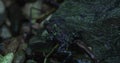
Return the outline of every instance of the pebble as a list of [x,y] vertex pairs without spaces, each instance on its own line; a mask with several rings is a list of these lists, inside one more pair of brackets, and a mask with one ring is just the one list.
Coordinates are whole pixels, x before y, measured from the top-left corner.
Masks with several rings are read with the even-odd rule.
[[5,7],[2,1],[3,0],[0,0],[0,14],[3,13],[4,13],[5,9]]
[[0,25],[2,23],[5,17],[5,7],[2,1],[3,0],[0,0]]

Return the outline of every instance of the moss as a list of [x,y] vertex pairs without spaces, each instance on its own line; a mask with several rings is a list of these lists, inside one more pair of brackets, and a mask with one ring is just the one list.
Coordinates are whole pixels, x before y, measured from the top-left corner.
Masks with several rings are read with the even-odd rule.
[[12,63],[13,57],[14,59],[14,54],[12,53],[8,53],[8,54],[4,56],[0,56],[0,63]]

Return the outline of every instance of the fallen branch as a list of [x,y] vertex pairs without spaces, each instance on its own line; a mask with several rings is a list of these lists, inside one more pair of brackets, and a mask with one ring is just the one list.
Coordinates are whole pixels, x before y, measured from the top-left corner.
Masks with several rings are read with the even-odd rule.
[[54,48],[50,51],[51,52],[47,54],[44,60],[44,63],[47,63],[47,60],[49,56],[53,53],[58,46],[58,44],[54,46]]
[[99,62],[92,51],[85,45],[87,44],[83,44],[85,43],[80,40],[75,40],[76,44],[80,47],[78,48],[82,48],[85,52],[87,55],[88,53],[88,56],[92,59],[94,63],[99,63]]

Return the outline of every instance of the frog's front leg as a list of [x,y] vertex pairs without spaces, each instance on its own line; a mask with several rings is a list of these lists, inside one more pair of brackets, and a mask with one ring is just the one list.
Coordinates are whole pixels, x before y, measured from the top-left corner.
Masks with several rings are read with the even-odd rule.
[[67,55],[63,61],[62,63],[66,63],[66,61],[70,59],[72,55],[72,52],[67,50],[66,50],[68,46],[68,44],[61,44],[58,49],[57,52],[57,53],[62,54],[67,54]]

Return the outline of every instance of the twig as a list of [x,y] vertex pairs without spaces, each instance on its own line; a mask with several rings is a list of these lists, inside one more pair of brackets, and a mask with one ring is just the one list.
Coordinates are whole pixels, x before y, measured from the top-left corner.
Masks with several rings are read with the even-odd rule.
[[47,18],[50,14],[54,13],[57,9],[56,8],[52,8],[52,9],[44,14],[43,14],[38,18],[36,19],[40,20],[40,22]]
[[95,62],[93,63],[99,63],[99,59],[98,61],[97,59],[93,53],[86,45],[87,44],[83,44],[85,43],[80,40],[78,40],[77,39],[76,44],[86,52],[84,53],[87,53],[90,58]]
[[58,44],[54,46],[54,48],[50,51],[51,52],[47,54],[44,60],[44,63],[47,63],[47,60],[48,58],[54,51],[58,46]]

